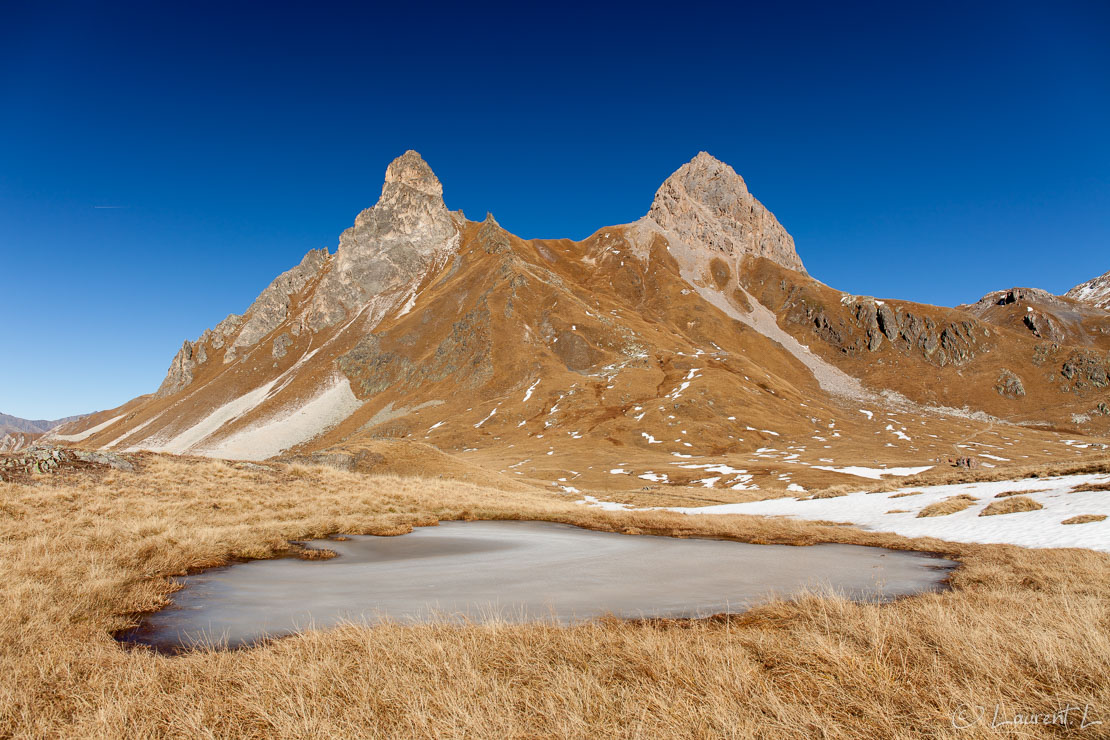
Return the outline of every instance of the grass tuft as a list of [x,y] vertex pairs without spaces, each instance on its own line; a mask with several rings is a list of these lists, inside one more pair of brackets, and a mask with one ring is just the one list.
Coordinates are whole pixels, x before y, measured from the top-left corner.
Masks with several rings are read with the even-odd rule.
[[1091,523],[1103,521],[1107,519],[1107,515],[1094,515],[1089,514],[1085,515],[1078,515],[1062,521],[1061,524],[1068,525]]
[[979,513],[979,516],[990,516],[1033,511],[1043,509],[1043,505],[1036,501],[1028,497],[1020,495],[992,502]]
[[918,518],[925,517],[932,517],[949,515],[967,509],[979,500],[967,494],[959,494],[931,504],[923,508],[917,515]]

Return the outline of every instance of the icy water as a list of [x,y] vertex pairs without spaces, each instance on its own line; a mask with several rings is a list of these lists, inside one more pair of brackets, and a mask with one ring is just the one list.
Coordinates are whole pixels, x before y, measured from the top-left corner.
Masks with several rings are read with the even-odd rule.
[[720,540],[621,535],[544,522],[446,522],[397,537],[356,536],[347,541],[317,542],[339,554],[332,560],[310,561],[291,558],[245,562],[181,578],[185,588],[172,595],[173,605],[153,614],[120,639],[171,651],[201,645],[233,648],[311,628],[356,623],[470,620],[549,621],[568,624],[610,614],[622,617],[696,617],[743,610],[774,595],[788,597],[807,589],[832,590],[857,600],[884,600],[939,588],[953,562],[925,554],[851,545],[826,544],[806,547],[746,544]]

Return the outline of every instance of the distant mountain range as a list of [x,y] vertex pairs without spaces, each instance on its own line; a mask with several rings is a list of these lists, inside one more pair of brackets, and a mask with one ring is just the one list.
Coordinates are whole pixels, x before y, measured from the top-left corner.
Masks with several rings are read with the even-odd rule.
[[83,418],[88,415],[77,415],[54,420],[29,420],[0,413],[0,434],[11,432],[23,432],[40,434],[45,433],[60,425],[72,422]]
[[55,427],[82,419],[87,415],[72,416],[54,420],[29,420],[0,413],[0,452],[14,452],[28,446]]
[[51,438],[84,445],[237,458],[346,459],[367,468],[389,459],[453,461],[467,469],[537,480],[571,491],[578,480],[596,488],[675,484],[733,488],[808,485],[843,468],[925,467],[985,444],[997,446],[983,461],[1032,460],[1064,443],[1059,437],[1110,433],[1110,319],[1097,280],[1062,297],[1020,287],[991,294],[974,304],[950,308],[846,294],[809,276],[790,235],[731,167],[702,152],[662,183],[646,215],[633,223],[603,228],[585,240],[517,238],[490,216],[476,222],[446,208],[439,180],[418,153],[409,151],[388,165],[380,199],[341,234],[336,252],[318,248],[268,286],[243,315],[234,314],[181,347],[158,391],[56,430]]

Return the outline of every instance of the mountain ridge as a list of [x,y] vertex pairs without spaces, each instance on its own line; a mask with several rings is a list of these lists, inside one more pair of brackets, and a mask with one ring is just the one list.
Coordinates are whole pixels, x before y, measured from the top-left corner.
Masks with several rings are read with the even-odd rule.
[[[1110,423],[1098,404],[1110,363],[1094,344],[1054,344],[992,314],[844,294],[808,276],[790,236],[732,168],[702,152],[664,181],[641,220],[600,229],[585,240],[521,239],[503,229],[491,215],[477,223],[447,209],[438,178],[418,154],[410,150],[389,164],[377,204],[359,213],[334,250],[311,250],[297,266],[277,277],[241,316],[234,314],[180,349],[158,391],[61,431],[82,445],[249,459],[311,455],[337,449],[363,462],[397,454],[398,444],[428,444],[501,477],[524,474],[564,489],[583,479],[596,487],[708,480],[699,466],[722,465],[732,472],[707,485],[781,487],[829,475],[814,442],[835,462],[910,467],[960,452],[958,440],[1000,424],[1041,446],[1060,443],[1045,429],[1067,426],[1072,434],[1103,434]],[[652,469],[631,478],[611,473],[633,458]],[[908,433],[905,418],[932,430],[926,439]]]
[[1088,304],[1101,309],[1110,311],[1110,271],[1102,275],[1080,284],[1074,287],[1064,294],[1068,298]]

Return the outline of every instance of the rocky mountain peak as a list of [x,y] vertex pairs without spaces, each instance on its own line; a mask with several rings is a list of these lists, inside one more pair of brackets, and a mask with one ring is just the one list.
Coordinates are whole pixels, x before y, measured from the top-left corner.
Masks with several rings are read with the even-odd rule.
[[775,218],[749,191],[743,178],[731,167],[706,152],[701,152],[665,180],[657,192],[647,217],[691,245],[698,246],[736,258],[746,255],[762,256],[788,268],[804,272],[804,267],[796,252],[793,239]]
[[324,275],[314,297],[309,324],[315,328],[327,326],[364,307],[371,300],[385,297],[415,282],[456,250],[459,243],[459,231],[442,198],[442,185],[430,167],[417,152],[409,150],[391,162],[387,168],[380,198],[374,206],[361,212],[356,218],[353,226],[342,233],[332,269]]
[[418,152],[409,150],[400,156],[393,160],[387,168],[383,188],[383,193],[393,185],[400,185],[412,188],[430,196],[442,198],[442,185],[430,167]]

